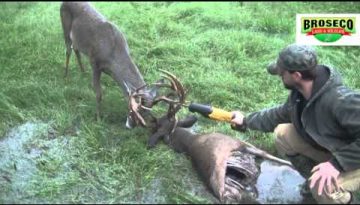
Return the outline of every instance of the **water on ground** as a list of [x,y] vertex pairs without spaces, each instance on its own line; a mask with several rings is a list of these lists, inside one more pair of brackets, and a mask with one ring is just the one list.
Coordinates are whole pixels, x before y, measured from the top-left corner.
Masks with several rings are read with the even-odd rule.
[[[59,136],[55,138],[51,128],[48,124],[42,123],[27,122],[10,130],[6,136],[0,141],[0,203],[23,203],[27,202],[46,203],[47,199],[35,196],[31,196],[31,191],[35,188],[30,186],[34,176],[38,174],[39,160],[43,154],[50,155],[55,158],[65,156],[68,138]],[[278,164],[271,161],[265,160],[260,163],[261,172],[256,185],[258,192],[258,196],[257,200],[259,203],[294,204],[313,202],[311,199],[305,199],[300,193],[301,187],[306,180],[296,171],[288,166]],[[197,180],[196,173],[191,174],[185,173],[183,177],[185,186],[189,188],[189,194],[206,198],[215,203],[218,203],[201,180]],[[164,179],[160,177],[154,180],[149,189],[144,190],[140,199],[141,203],[166,203],[166,199],[162,194]],[[72,168],[66,164],[62,164],[55,177],[66,177],[66,173],[59,173],[68,171]]]

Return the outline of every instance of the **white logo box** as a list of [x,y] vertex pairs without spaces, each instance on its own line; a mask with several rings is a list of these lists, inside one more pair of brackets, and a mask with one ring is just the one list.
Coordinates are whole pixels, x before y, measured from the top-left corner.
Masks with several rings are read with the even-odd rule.
[[[349,13],[347,14],[297,14],[296,17],[296,43],[300,44],[311,45],[335,46],[360,46],[360,14]],[[315,38],[314,35],[307,35],[306,33],[302,33],[301,23],[301,19],[304,18],[311,18],[313,17],[318,18],[322,18],[322,17],[326,18],[330,17],[339,18],[337,17],[344,18],[355,18],[354,27],[355,27],[355,31],[354,33],[350,33],[350,35],[342,35],[342,37],[336,41],[334,42],[323,42]]]

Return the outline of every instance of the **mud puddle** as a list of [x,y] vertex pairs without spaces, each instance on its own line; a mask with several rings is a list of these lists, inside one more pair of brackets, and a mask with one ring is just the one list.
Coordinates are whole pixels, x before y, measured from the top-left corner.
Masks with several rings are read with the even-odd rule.
[[[55,137],[49,124],[36,122],[28,122],[24,124],[13,128],[0,140],[0,203],[48,203],[47,199],[33,195],[35,189],[33,181],[40,172],[38,163],[45,153],[55,157],[65,157],[67,144],[69,139],[62,136]],[[306,201],[300,193],[301,187],[305,180],[294,170],[286,166],[280,166],[277,164],[266,160],[261,163],[261,173],[257,181],[258,197],[257,202],[264,204],[274,203],[281,204],[298,204]],[[196,196],[203,197],[215,203],[218,203],[200,179],[198,179],[194,170],[190,177],[186,174],[183,175],[184,182],[189,189],[189,194]],[[145,189],[140,200],[143,203],[166,203],[166,197],[161,194],[165,182],[161,177],[153,181],[149,189]],[[67,176],[66,173],[70,171],[71,167],[63,160],[58,160],[62,162],[60,168],[53,177],[60,180]]]
[[38,199],[34,194],[36,190],[34,186],[35,177],[39,177],[39,161],[45,153],[49,153],[55,156],[64,156],[64,152],[63,147],[68,143],[66,138],[56,138],[54,131],[50,125],[42,122],[28,122],[13,128],[0,140],[0,203],[43,203],[45,199]]
[[[267,160],[263,160],[260,164],[261,169],[261,173],[258,178],[256,185],[258,193],[257,202],[261,204],[312,204],[316,203],[312,197],[306,199],[301,193],[301,189],[306,180],[295,170],[293,168],[283,165],[279,165],[278,163]],[[184,181],[189,188],[189,192],[194,194],[196,196],[203,197],[214,203],[220,203],[214,196],[213,197],[202,181],[197,179],[193,180],[196,176],[188,178],[185,176]],[[144,193],[142,203],[167,203],[159,191],[159,190],[163,189],[162,180],[158,178],[153,181],[150,189]]]
[[33,139],[40,134],[47,132],[48,128],[47,124],[41,123],[33,123],[29,122],[11,129],[5,137],[0,142],[0,189],[2,190],[0,193],[0,199],[4,202],[16,202],[20,196],[24,196],[24,192],[27,188],[27,184],[31,178],[37,171],[36,164],[33,160],[40,156],[42,152],[41,150],[34,147],[28,146]]
[[306,181],[298,172],[290,167],[273,162],[271,161],[265,160],[260,165],[261,169],[261,173],[258,178],[256,186],[258,190],[258,197],[257,201],[262,204],[301,204],[309,202],[315,203],[312,198],[304,198],[301,194],[301,189],[303,185]]

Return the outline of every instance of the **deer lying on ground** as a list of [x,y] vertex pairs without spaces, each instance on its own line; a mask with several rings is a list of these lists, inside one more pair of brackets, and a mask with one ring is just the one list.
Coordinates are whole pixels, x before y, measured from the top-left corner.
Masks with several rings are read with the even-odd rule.
[[158,97],[158,101],[164,101],[169,104],[168,112],[159,118],[154,118],[151,125],[152,129],[152,134],[149,138],[148,143],[149,148],[152,148],[162,139],[173,149],[177,152],[184,153],[190,157],[195,167],[200,175],[221,203],[227,203],[231,202],[240,203],[244,202],[251,203],[256,203],[256,196],[257,194],[255,184],[260,172],[258,166],[255,161],[255,156],[274,161],[283,164],[291,166],[290,162],[280,159],[261,150],[250,144],[220,133],[200,134],[194,134],[189,129],[198,119],[194,116],[189,116],[182,120],[177,120],[176,114],[184,104],[186,93],[182,85],[175,76],[168,72],[167,75],[171,83],[168,87],[174,90],[177,94],[177,99],[171,99],[167,96]]
[[[111,76],[116,82],[123,92],[125,96],[129,97],[134,92],[141,96],[142,102],[133,103],[127,118],[126,127],[130,128],[140,123],[144,126],[145,122],[138,114],[143,114],[147,112],[146,107],[151,107],[151,103],[156,94],[156,88],[151,89],[147,87],[141,74],[138,68],[134,63],[130,55],[128,45],[124,36],[114,24],[108,21],[87,2],[63,2],[60,9],[60,13],[66,48],[65,77],[67,76],[70,56],[73,48],[76,55],[77,60],[81,70],[84,71],[83,65],[81,61],[81,57],[80,52],[88,56],[92,67],[93,77],[93,84],[96,94],[96,116],[99,121],[101,109],[100,105],[102,97],[100,82],[101,73],[103,72]],[[133,100],[138,99],[134,97]]]

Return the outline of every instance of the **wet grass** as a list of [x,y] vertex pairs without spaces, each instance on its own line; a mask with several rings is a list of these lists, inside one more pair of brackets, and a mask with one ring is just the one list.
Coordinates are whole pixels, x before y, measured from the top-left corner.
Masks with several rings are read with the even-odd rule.
[[[70,64],[70,74],[67,79],[63,79],[65,55],[65,50],[59,14],[60,2],[17,2],[11,3],[0,3],[0,63],[0,138],[5,136],[11,128],[29,121],[40,121],[48,124],[50,131],[40,135],[30,144],[43,150],[41,156],[35,159],[38,172],[27,182],[27,188],[18,196],[4,197],[12,193],[4,177],[0,181],[1,192],[0,203],[42,202],[47,203],[191,203],[210,203],[212,199],[194,172],[188,159],[182,155],[176,154],[162,144],[153,150],[147,150],[145,146],[149,132],[141,128],[127,130],[124,125],[127,105],[119,89],[109,76],[103,75],[102,80],[103,96],[103,118],[99,123],[95,119],[95,95],[91,86],[91,71],[88,61],[83,57],[87,72],[81,75],[73,55]],[[280,49],[295,40],[295,13],[353,13],[359,11],[359,4],[351,2],[224,2],[194,2],[190,3],[180,2],[93,2],[96,8],[123,31],[127,37],[132,57],[148,82],[155,82],[159,77],[159,69],[169,70],[179,77],[189,90],[189,100],[202,103],[211,103],[218,107],[229,110],[239,109],[245,112],[251,112],[283,102],[287,95],[279,79],[268,75],[264,67],[276,57]],[[360,53],[358,47],[320,47],[318,51],[320,56],[320,63],[329,64],[338,68],[344,79],[345,84],[354,89],[360,89],[358,66]],[[231,130],[229,125],[200,118],[198,130],[202,132],[222,132],[248,141],[274,153],[272,135],[253,131],[241,133]],[[179,114],[184,115],[188,112],[184,110]]]

